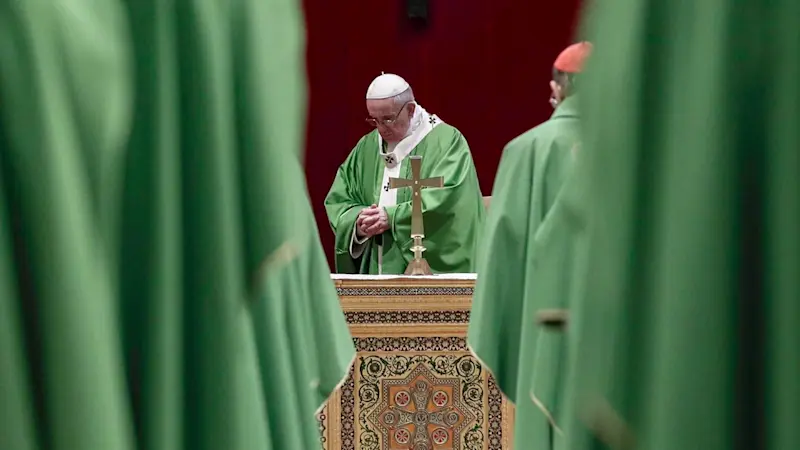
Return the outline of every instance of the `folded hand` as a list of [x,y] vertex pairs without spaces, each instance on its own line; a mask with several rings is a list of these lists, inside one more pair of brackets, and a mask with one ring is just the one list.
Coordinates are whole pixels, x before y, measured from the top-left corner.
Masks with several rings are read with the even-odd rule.
[[374,204],[368,208],[363,209],[359,214],[357,221],[357,231],[359,235],[370,237],[380,234],[389,229],[388,216],[384,208],[378,206]]

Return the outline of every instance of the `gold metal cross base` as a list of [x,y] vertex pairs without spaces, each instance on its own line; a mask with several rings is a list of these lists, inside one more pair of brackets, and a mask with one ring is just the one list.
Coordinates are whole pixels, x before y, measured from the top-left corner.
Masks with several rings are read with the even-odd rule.
[[414,253],[414,259],[410,262],[405,271],[405,275],[419,276],[422,275],[431,275],[433,274],[429,265],[426,260],[422,257],[422,253],[426,250],[422,243],[422,238],[425,236],[419,235],[413,235],[414,243],[410,250]]

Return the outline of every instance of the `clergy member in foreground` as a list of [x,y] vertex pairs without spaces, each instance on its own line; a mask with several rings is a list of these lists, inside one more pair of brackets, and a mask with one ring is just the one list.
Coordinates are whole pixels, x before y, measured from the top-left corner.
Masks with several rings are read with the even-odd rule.
[[389,178],[411,178],[410,156],[423,156],[421,178],[444,177],[444,188],[426,188],[422,192],[426,251],[424,255],[434,273],[473,272],[478,233],[485,213],[476,172],[466,139],[456,128],[443,122],[438,116],[429,113],[415,101],[413,91],[406,81],[394,74],[382,74],[371,83],[366,93],[366,106],[369,114],[368,123],[377,128],[362,138],[339,169],[325,202],[328,218],[335,235],[335,263],[337,273],[402,274],[413,257],[411,250],[411,189],[389,189]]
[[[581,184],[581,209],[586,209],[591,245],[573,291],[569,325],[571,372],[563,427],[572,450],[629,449],[775,450],[800,449],[800,237],[800,26],[800,1],[724,0],[708,3],[661,0],[624,0],[592,3],[595,12],[589,25],[596,50],[581,86],[584,148],[572,180]],[[764,67],[769,67],[769,82],[764,83]]]
[[241,0],[219,9],[217,1],[183,0],[173,5],[160,0],[39,2],[0,0],[0,253],[0,450],[303,450],[320,448],[317,412],[348,373],[355,351],[317,233],[299,159],[305,126],[304,30],[299,0]]
[[563,309],[575,269],[578,235],[568,204],[563,198],[574,159],[580,144],[576,90],[584,61],[591,52],[591,44],[582,42],[566,48],[554,62],[551,103],[556,109],[551,119],[512,141],[504,151],[494,186],[493,196],[479,257],[478,274],[468,335],[468,343],[472,351],[494,375],[500,388],[516,405],[515,441],[518,447],[533,450],[551,450],[562,432],[559,423],[559,393],[561,389],[564,339],[563,332],[544,328],[536,322],[537,313]]

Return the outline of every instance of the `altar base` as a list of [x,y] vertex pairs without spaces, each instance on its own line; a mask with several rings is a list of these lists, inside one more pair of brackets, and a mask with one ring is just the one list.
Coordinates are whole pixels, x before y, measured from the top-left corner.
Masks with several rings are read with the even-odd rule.
[[467,350],[466,336],[475,278],[474,274],[412,277],[377,276],[332,276],[358,352],[354,366],[340,391],[335,393],[320,415],[321,439],[324,450],[405,450],[419,448],[429,450],[510,450],[513,433],[513,409],[500,392],[491,376]]

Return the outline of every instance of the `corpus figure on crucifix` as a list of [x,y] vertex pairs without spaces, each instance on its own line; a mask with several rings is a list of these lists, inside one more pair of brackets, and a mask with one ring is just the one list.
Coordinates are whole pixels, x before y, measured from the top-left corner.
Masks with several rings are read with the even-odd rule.
[[[384,74],[377,77],[368,88],[366,97],[367,123],[376,129],[361,138],[339,169],[325,201],[326,212],[336,237],[335,246],[336,273],[402,274],[412,259],[415,245],[412,235],[417,234],[412,221],[414,192],[424,201],[418,205],[419,213],[425,212],[426,258],[433,273],[472,272],[478,234],[485,212],[474,164],[465,138],[458,130],[427,111],[418,104],[408,83],[397,75]],[[439,189],[392,189],[389,178],[410,179],[414,156],[424,156],[425,163],[411,180],[440,176],[443,182]]]

